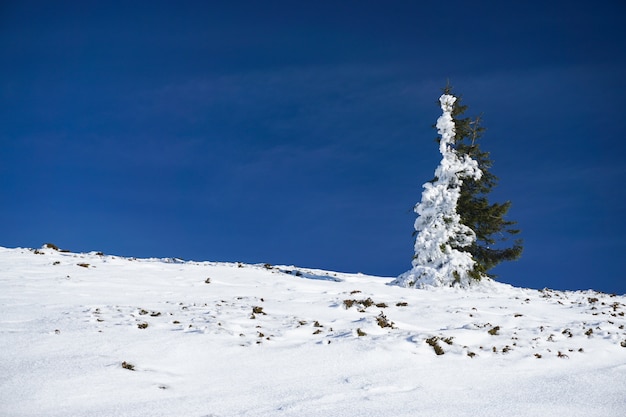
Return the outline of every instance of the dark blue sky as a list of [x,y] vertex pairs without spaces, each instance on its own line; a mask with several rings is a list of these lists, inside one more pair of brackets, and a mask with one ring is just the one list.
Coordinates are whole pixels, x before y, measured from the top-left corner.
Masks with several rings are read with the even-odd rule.
[[624,242],[626,126],[626,7],[623,1],[587,2],[411,2],[407,1],[223,2],[40,2],[4,1],[0,11],[0,246],[37,247],[48,241],[77,252],[96,250],[127,256],[181,257],[185,259],[277,263],[392,276],[409,269],[413,248],[413,206],[421,197],[421,184],[431,179],[440,159],[432,126],[441,112],[436,101],[448,79],[469,107],[468,115],[482,114],[486,129],[481,148],[490,151],[500,183],[491,199],[514,202],[508,218],[518,221],[526,245],[522,260],[497,267],[500,281],[533,288],[587,289],[626,293]]

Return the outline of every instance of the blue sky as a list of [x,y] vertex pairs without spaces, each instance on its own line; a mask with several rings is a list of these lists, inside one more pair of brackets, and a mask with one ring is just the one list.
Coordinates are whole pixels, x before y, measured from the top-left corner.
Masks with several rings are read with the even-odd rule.
[[364,1],[332,2],[35,2],[7,1],[0,5],[0,246],[40,247],[46,241],[74,251],[100,250],[110,254],[295,265],[390,276],[409,270],[413,247],[413,205],[420,200],[422,184],[431,179],[439,160],[433,125],[440,113],[436,100],[448,79],[469,107],[468,115],[482,114],[486,130],[481,148],[490,151],[501,184],[492,194],[492,201],[512,201],[509,219],[518,221],[526,247],[522,259],[496,268],[502,282],[534,288],[587,289],[626,293],[624,250],[625,175],[626,7],[623,2],[525,2],[521,3]]

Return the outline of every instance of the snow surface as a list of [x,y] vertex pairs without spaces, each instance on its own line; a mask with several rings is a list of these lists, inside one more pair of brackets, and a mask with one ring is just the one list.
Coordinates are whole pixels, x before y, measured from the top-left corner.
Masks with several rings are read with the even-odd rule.
[[415,246],[415,255],[412,263],[413,268],[398,277],[392,284],[406,287],[447,286],[459,285],[466,288],[474,281],[468,274],[474,267],[475,262],[469,252],[457,249],[471,245],[476,239],[475,232],[469,227],[461,223],[461,217],[456,211],[464,177],[479,180],[483,173],[478,167],[478,163],[467,155],[459,156],[453,146],[455,139],[455,126],[452,114],[456,97],[444,93],[439,99],[443,115],[438,118],[436,126],[440,135],[439,148],[442,158],[435,172],[435,181],[424,183],[421,201],[414,207],[418,217],[415,222],[416,237]]
[[[416,290],[388,285],[393,279],[293,267],[183,261],[176,259],[138,259],[104,255],[62,252],[48,248],[34,250],[0,248],[0,415],[5,416],[441,416],[593,416],[624,415],[626,410],[626,297],[588,291],[582,292],[536,291],[488,281],[471,289],[435,288]],[[443,349],[444,355],[436,355],[433,345]]]

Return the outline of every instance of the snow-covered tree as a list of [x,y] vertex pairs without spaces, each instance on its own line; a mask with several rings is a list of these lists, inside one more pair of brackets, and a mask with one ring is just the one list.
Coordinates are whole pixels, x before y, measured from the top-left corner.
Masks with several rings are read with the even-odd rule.
[[408,287],[441,286],[457,286],[468,287],[474,278],[470,275],[475,263],[470,253],[459,249],[470,245],[477,239],[474,231],[462,223],[457,208],[462,183],[464,178],[480,179],[482,173],[478,167],[478,163],[468,155],[459,155],[453,145],[455,141],[455,126],[452,116],[452,112],[456,97],[444,93],[439,100],[443,113],[437,121],[436,127],[440,135],[439,148],[442,159],[435,172],[435,179],[423,185],[421,202],[416,205],[415,211],[418,215],[415,225],[416,234],[415,253],[412,263],[413,268],[397,278],[393,283],[397,285]]
[[[491,202],[489,196],[498,181],[498,177],[491,172],[492,164],[490,153],[481,149],[481,138],[485,129],[481,123],[481,117],[463,117],[468,106],[461,104],[461,98],[457,96],[453,106],[452,115],[455,126],[455,136],[454,147],[459,155],[469,155],[477,162],[482,174],[481,179],[465,178],[462,184],[460,197],[457,204],[457,212],[461,217],[461,222],[472,229],[476,235],[476,241],[469,246],[460,249],[471,254],[475,262],[474,270],[470,273],[473,277],[480,278],[481,276],[496,277],[490,270],[502,262],[520,259],[523,249],[523,243],[521,239],[515,238],[521,231],[515,227],[517,222],[508,219],[507,214],[512,202],[497,203]],[[453,95],[452,88],[449,84],[444,88],[443,93]]]

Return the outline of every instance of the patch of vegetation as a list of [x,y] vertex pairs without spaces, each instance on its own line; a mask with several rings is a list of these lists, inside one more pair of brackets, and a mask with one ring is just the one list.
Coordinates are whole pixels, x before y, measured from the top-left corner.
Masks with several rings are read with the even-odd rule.
[[78,263],[77,265],[84,268],[89,268],[90,266],[90,264],[86,263]]
[[431,346],[434,350],[436,354],[437,355],[441,355],[445,354],[445,352],[442,347],[438,344],[439,338],[440,337],[434,336],[425,340],[427,344]]
[[255,314],[260,314],[265,315],[267,314],[263,311],[263,307],[255,306],[253,306],[252,309],[252,313]]
[[448,337],[446,338],[442,338],[441,340],[445,343],[452,346],[453,342],[454,337]]
[[377,306],[375,307],[382,308],[386,308],[389,306],[385,303],[384,302],[375,304]]
[[585,335],[590,336],[593,334],[593,330],[594,329],[590,328],[585,332]]
[[400,307],[404,307],[408,306],[408,303],[406,302],[400,302],[396,303],[396,306]]
[[388,327],[394,329],[394,323],[387,318],[381,310],[381,312],[378,317],[377,315],[376,321],[377,319],[377,323],[381,328],[385,328]]
[[358,294],[356,293],[361,293],[361,291],[359,290],[354,290],[350,292],[351,295]]
[[320,328],[325,326],[321,325],[318,321],[315,321],[313,325],[315,327]]
[[488,331],[489,334],[494,336],[499,334],[500,326],[496,326],[494,327]]
[[126,370],[134,371],[135,366],[132,364],[128,362],[124,361],[121,365],[123,369],[128,369]]
[[368,297],[367,299],[358,300],[354,299],[345,299],[343,302],[345,308],[348,309],[355,305],[360,307],[359,311],[361,311],[361,312],[375,304],[373,300],[372,299]]
[[563,329],[562,334],[566,335],[570,338],[574,337],[573,336],[573,335],[569,328],[568,328],[564,330]]
[[357,335],[360,337],[365,336],[368,334],[366,333],[359,328],[356,329]]
[[46,248],[52,249],[58,251],[59,251],[59,247],[56,245],[52,243],[45,243],[43,246]]
[[146,322],[142,322],[144,323],[140,323],[137,325],[139,329],[146,329],[148,327],[148,323]]

